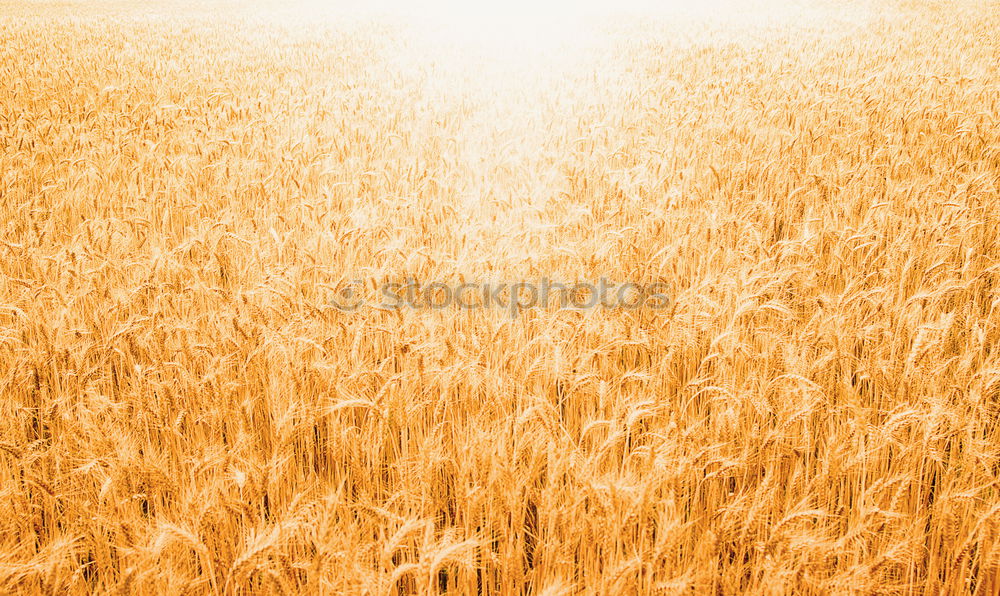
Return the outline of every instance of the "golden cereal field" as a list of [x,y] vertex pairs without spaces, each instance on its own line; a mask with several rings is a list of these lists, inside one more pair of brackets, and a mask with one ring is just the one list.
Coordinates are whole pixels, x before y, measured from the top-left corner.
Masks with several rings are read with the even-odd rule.
[[[637,9],[534,2],[367,8],[322,3],[0,0],[0,594],[1000,594],[1000,5],[995,1],[876,0],[727,3],[710,0]],[[628,308],[527,301],[525,288],[503,290],[508,304],[418,303],[463,285],[544,280],[564,283],[629,282],[629,296],[661,302]],[[374,300],[387,287],[416,287],[416,302],[388,306]]]

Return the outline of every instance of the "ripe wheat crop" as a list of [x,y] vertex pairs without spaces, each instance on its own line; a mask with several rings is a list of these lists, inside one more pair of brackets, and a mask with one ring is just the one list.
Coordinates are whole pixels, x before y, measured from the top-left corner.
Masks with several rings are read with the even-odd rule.
[[[882,1],[764,3],[646,18],[623,10],[570,38],[555,18],[523,36],[445,35],[428,23],[313,5],[1,0],[0,5],[0,593],[695,594],[785,593],[1000,594],[1000,6],[995,1]],[[668,309],[569,309],[553,303],[522,309],[339,308],[334,301],[354,279],[365,296],[387,283],[542,279],[570,282],[603,278],[671,288]]]

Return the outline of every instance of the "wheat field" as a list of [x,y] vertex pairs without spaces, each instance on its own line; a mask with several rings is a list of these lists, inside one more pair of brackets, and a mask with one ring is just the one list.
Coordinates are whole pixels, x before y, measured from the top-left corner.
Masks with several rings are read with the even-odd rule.
[[[1000,594],[1000,5],[993,1],[871,1],[716,4],[648,15],[624,11],[573,21],[532,19],[531,10],[477,29],[314,4],[1,0],[0,28],[0,594],[248,594]],[[343,295],[368,296],[385,283],[542,279],[570,282],[607,278],[670,287],[667,309],[574,309],[550,303],[515,309],[341,307]]]

